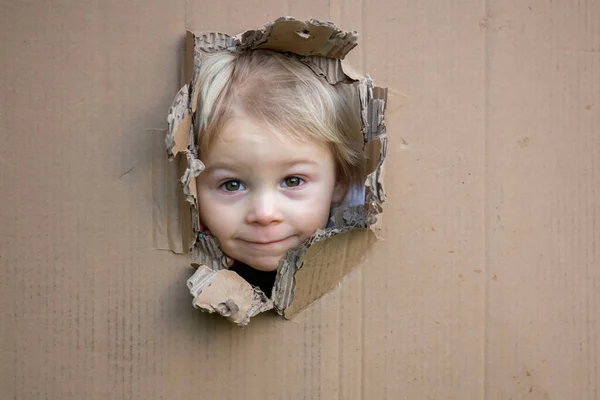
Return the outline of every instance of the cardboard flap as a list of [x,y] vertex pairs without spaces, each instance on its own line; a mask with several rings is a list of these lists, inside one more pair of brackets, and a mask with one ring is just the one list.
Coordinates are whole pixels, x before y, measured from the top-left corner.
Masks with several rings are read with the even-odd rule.
[[321,56],[331,58],[343,59],[357,44],[358,36],[356,32],[346,32],[339,29],[332,23],[313,20],[305,22],[289,17],[283,17],[271,23],[267,24],[264,28],[256,30],[249,30],[238,36],[240,42],[239,50],[262,49],[293,53],[304,56]]
[[190,292],[194,297],[193,306],[209,313],[216,312],[236,324],[242,326],[247,325],[252,316],[271,309],[273,304],[260,289],[254,288],[234,271],[226,270],[213,270],[203,265],[188,279],[187,284]]
[[321,241],[310,246],[304,255],[302,266],[294,274],[295,289],[291,298],[291,303],[285,307],[284,316],[288,318],[292,318],[320,298],[334,289],[344,277],[354,268],[359,265],[377,240],[375,233],[370,229],[354,229],[331,237],[325,241]]
[[[300,300],[301,309],[327,293],[341,277],[352,269],[356,265],[360,263],[361,257],[347,257],[341,255],[355,251],[345,246],[350,245],[349,238],[353,238],[354,249],[360,249],[361,253],[369,249],[377,238],[372,229],[359,229],[346,226],[342,229],[332,228],[317,232],[299,248],[290,250],[282,260],[279,267],[272,297],[276,310],[281,314],[287,317],[285,310],[293,304],[298,286],[295,276],[306,264],[307,251],[313,248],[320,249],[327,249],[327,251],[318,250],[319,258],[310,258],[309,260],[313,266],[308,268],[310,271],[331,268],[331,273],[323,270],[318,277],[314,274],[309,275],[316,279],[326,279],[320,288],[304,289],[303,293],[310,293],[306,300]],[[357,233],[364,231],[373,233],[372,237],[364,233]],[[359,245],[358,242],[364,243]]]

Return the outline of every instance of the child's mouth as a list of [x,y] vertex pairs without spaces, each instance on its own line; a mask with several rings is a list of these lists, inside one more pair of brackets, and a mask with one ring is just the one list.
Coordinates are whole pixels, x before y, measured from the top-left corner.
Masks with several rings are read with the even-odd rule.
[[282,247],[288,244],[290,238],[292,237],[288,237],[283,239],[278,240],[264,241],[252,241],[241,239],[245,244],[249,246],[260,250],[273,249],[277,248]]

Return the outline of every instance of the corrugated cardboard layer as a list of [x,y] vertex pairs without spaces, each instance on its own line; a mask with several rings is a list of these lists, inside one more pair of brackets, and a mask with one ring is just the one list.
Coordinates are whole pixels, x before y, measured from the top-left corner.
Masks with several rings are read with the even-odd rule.
[[[121,1],[85,2],[5,2],[1,10],[0,139],[0,177],[0,394],[7,399],[270,399],[596,399],[600,391],[598,238],[599,217],[600,95],[598,2],[482,2],[298,1],[222,2]],[[332,20],[345,29],[356,29],[361,34],[360,46],[347,56],[355,67],[390,87],[389,97],[407,96],[403,108],[387,110],[387,129],[400,137],[388,146],[386,219],[374,252],[337,289],[290,322],[263,313],[245,330],[190,308],[190,295],[181,289],[189,275],[188,257],[154,249],[152,233],[152,142],[166,127],[163,116],[179,86],[185,28],[238,32],[282,15]]]

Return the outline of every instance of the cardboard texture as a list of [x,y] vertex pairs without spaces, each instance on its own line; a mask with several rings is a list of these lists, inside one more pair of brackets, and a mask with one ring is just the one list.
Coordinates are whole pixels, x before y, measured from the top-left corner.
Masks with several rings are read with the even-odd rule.
[[[159,204],[154,210],[162,210],[171,206],[166,215],[168,221],[178,221],[185,215],[190,223],[180,225],[184,232],[175,232],[162,229],[162,223],[155,227],[155,237],[166,231],[171,251],[179,252],[181,245],[191,253],[191,263],[197,270],[187,283],[194,297],[193,305],[203,311],[216,312],[241,326],[248,325],[251,317],[261,312],[274,309],[287,318],[291,318],[334,288],[337,283],[360,262],[373,245],[375,234],[368,230],[376,227],[385,197],[381,175],[387,147],[385,120],[387,89],[375,86],[370,76],[360,76],[350,72],[356,79],[346,75],[342,61],[357,44],[357,32],[339,30],[333,23],[314,20],[300,21],[290,17],[281,17],[259,29],[252,29],[235,36],[216,32],[188,32],[186,36],[186,78],[191,77],[190,81],[178,91],[169,110],[167,132],[165,141],[168,158],[179,163],[179,171],[185,171],[179,179],[183,192],[183,202],[168,202],[173,195],[162,190],[163,197],[154,198]],[[253,288],[233,271],[228,271],[227,257],[218,245],[217,239],[204,232],[201,227],[195,180],[206,168],[199,157],[198,146],[203,129],[198,117],[200,97],[200,69],[206,54],[218,51],[243,52],[261,49],[290,53],[331,84],[347,85],[356,105],[356,112],[360,119],[365,160],[367,164],[364,197],[359,205],[342,205],[334,209],[332,218],[333,226],[315,233],[301,246],[286,252],[280,263],[270,300],[257,286]],[[304,269],[308,270],[299,281],[295,276]],[[307,252],[313,247],[318,248],[312,257]],[[161,179],[154,184],[162,186],[166,183]],[[175,188],[174,184],[167,182],[167,188]],[[360,232],[349,232],[358,228]]]
[[[0,139],[0,347],[0,391],[2,399],[390,399],[598,399],[600,381],[599,298],[600,154],[600,3],[591,0],[578,2],[518,1],[275,1],[84,1],[76,2],[4,2],[0,8]],[[341,29],[359,31],[359,44],[346,58],[354,67],[390,89],[386,123],[391,138],[386,159],[386,211],[379,236],[383,238],[339,287],[289,321],[265,312],[244,329],[190,307],[190,295],[182,287],[190,276],[189,256],[154,249],[155,218],[153,196],[160,197],[160,188],[152,184],[169,173],[181,176],[164,157],[165,113],[184,81],[185,31],[239,32],[283,15],[334,21]]]

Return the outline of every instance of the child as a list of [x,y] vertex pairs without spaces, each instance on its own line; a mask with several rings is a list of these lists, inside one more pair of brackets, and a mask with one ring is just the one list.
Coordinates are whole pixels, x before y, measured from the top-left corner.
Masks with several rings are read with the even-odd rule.
[[280,260],[287,251],[299,246],[318,230],[327,228],[332,209],[343,201],[354,187],[361,188],[364,182],[363,136],[360,127],[358,107],[346,83],[331,85],[292,55],[263,50],[255,50],[238,54],[226,51],[207,54],[200,70],[199,110],[197,115],[199,156],[206,168],[197,178],[199,214],[202,226],[217,238],[224,253],[233,261],[230,267],[250,283],[260,287],[269,297]]

